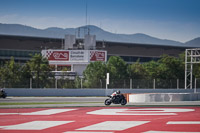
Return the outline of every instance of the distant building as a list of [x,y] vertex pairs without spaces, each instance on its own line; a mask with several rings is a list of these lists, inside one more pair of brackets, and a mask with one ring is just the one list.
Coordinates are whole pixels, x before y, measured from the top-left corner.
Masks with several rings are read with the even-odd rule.
[[[168,46],[148,44],[128,43],[118,42],[100,41],[96,41],[96,36],[85,36],[85,39],[75,39],[75,36],[71,35],[65,36],[65,38],[52,38],[36,37],[18,36],[4,35],[0,35],[0,62],[1,64],[8,60],[13,56],[17,62],[23,63],[27,61],[31,58],[31,54],[33,55],[36,53],[41,53],[43,49],[44,56],[48,51],[60,53],[64,58],[65,54],[69,59],[65,63],[66,66],[72,70],[70,71],[77,71],[79,75],[84,70],[86,66],[91,61],[90,54],[96,52],[100,54],[104,53],[106,57],[104,61],[106,61],[111,56],[119,56],[123,58],[127,63],[131,63],[136,62],[139,58],[141,62],[147,62],[153,60],[158,60],[161,56],[161,55],[165,54],[176,57],[190,47],[180,46]],[[55,70],[59,70],[58,66],[62,66],[63,61],[60,61],[60,64],[57,65]],[[79,68],[80,72],[78,71],[77,64],[81,65],[86,64]],[[50,64],[56,64],[55,61],[50,60]]]

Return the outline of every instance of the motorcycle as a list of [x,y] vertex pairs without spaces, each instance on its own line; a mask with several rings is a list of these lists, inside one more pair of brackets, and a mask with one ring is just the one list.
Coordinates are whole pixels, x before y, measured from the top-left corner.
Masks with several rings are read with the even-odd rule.
[[0,98],[6,98],[7,97],[7,93],[3,90],[1,90],[0,93]]
[[108,106],[108,105],[112,104],[110,103],[117,104],[126,105],[127,103],[127,101],[124,95],[122,94],[120,95],[118,95],[113,97],[109,95],[108,96],[109,98],[105,100],[104,104]]

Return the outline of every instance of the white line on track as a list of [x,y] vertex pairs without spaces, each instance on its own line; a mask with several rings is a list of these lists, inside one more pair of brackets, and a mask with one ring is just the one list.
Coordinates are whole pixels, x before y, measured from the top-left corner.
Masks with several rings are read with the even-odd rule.
[[142,132],[145,133],[200,133],[200,132],[181,132],[177,131],[179,132],[167,131],[148,131],[146,132]]
[[88,132],[76,131],[70,131],[68,132],[63,132],[66,133],[114,133],[112,132]]
[[200,124],[200,121],[170,121],[168,122],[166,123],[168,124]]
[[190,112],[195,110],[193,109],[189,109],[173,108],[144,108],[142,109],[101,109],[89,112],[87,112],[87,114],[100,115],[177,115],[177,112]]
[[5,126],[1,126],[0,128],[11,130],[42,130],[48,128],[49,128],[60,125],[70,123],[74,121],[32,121],[30,122],[24,123],[15,125]]
[[47,109],[49,110],[36,111],[37,112],[25,113],[21,113],[21,115],[50,115],[60,113],[66,112],[74,110],[77,110],[75,109]]
[[78,110],[76,109],[46,109],[48,110],[34,111],[36,112],[24,113],[0,113],[0,115],[51,115],[59,113],[68,112],[69,111]]
[[133,127],[141,125],[150,122],[148,121],[107,121],[100,123],[85,127],[78,129],[76,130],[110,130],[119,131],[127,129]]

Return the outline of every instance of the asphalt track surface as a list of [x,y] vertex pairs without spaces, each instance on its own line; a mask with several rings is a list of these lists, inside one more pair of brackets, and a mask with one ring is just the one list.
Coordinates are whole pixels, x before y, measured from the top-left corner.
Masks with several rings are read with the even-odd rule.
[[4,99],[1,98],[0,101],[5,102],[28,102],[26,103],[31,102],[100,102],[104,101],[107,97],[8,97]]
[[20,108],[0,109],[0,133],[52,133],[200,133],[200,107],[195,106],[185,107],[129,107],[123,106],[125,107],[75,107],[53,108]]
[[[104,102],[107,97],[8,97],[4,99],[0,98],[0,103],[27,103],[27,105],[26,104],[16,105],[0,105],[0,108],[26,108],[45,107],[78,107],[87,106],[85,107],[92,106],[105,106],[104,103]],[[126,107],[127,106],[187,106],[185,105],[194,106],[200,106],[200,101],[177,101],[175,102],[160,102],[142,103],[127,103]],[[28,103],[46,103],[44,104],[30,104],[30,105]],[[121,106],[117,104],[116,105],[112,104],[111,106]],[[55,104],[52,104],[53,103]]]
[[[106,106],[104,104],[104,100],[108,97],[9,97],[5,99],[0,99],[0,103],[38,103],[42,102],[46,104],[22,105],[0,105],[0,133],[20,133],[24,132],[29,133],[98,133],[200,133],[200,101],[192,101],[172,102],[140,103],[129,103],[125,106],[116,105]],[[63,104],[47,104],[52,102],[54,103],[67,102]]]

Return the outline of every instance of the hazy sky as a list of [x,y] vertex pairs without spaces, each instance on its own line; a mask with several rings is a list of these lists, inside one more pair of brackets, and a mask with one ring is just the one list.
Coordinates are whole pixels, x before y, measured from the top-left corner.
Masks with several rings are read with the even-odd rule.
[[44,29],[48,27],[75,28],[81,26],[86,25],[86,4],[87,6],[87,24],[94,25],[102,28],[107,31],[120,34],[123,33],[127,34],[142,33],[146,34],[163,39],[169,39],[184,42],[195,38],[200,36],[200,0],[0,0],[0,23],[6,23],[11,24],[15,23],[20,24],[31,26],[37,28]]

